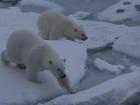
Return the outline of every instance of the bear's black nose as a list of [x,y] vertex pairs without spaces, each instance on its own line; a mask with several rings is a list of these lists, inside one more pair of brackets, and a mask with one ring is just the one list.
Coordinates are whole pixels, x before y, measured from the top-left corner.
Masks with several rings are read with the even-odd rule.
[[88,38],[85,33],[82,33],[82,40],[84,41],[88,39]]
[[86,36],[81,39],[84,41],[88,39],[89,38]]
[[66,75],[64,74],[59,77],[62,79],[66,78]]
[[66,75],[60,68],[57,69],[59,77],[62,79],[63,79],[67,76]]

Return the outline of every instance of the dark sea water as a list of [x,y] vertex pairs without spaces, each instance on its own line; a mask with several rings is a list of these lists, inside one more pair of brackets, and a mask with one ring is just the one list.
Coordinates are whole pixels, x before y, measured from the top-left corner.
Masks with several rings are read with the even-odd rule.
[[105,50],[94,53],[88,53],[88,56],[86,64],[87,69],[87,73],[85,77],[81,82],[79,85],[79,90],[81,90],[92,87],[93,86],[95,86],[105,81],[115,77],[118,76],[118,75],[111,73],[107,71],[99,71],[94,65],[94,63],[93,63],[96,58],[99,58],[106,61],[111,64],[116,65],[123,65],[125,68],[125,70],[119,75],[124,74],[130,72],[131,72],[130,67],[133,65],[135,65],[140,67],[140,60],[126,55],[112,50],[111,48],[109,48],[105,49]]

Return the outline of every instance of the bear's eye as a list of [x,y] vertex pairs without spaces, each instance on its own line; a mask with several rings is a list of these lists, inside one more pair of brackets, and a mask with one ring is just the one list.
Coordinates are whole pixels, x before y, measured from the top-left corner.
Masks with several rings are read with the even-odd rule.
[[77,32],[79,30],[75,29],[74,31]]
[[49,64],[52,64],[52,61],[49,61]]

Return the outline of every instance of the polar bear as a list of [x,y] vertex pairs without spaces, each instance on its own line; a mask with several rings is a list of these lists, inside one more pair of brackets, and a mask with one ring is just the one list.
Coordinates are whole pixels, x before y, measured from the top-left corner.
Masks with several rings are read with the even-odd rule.
[[24,30],[18,30],[12,33],[8,40],[7,44],[7,48],[1,54],[2,61],[6,64],[8,64],[11,62],[20,65],[24,66],[24,64],[27,69],[26,70],[26,74],[28,79],[33,82],[37,82],[39,83],[42,82],[38,80],[37,76],[38,72],[46,69],[51,71],[50,72],[57,78],[59,84],[70,93],[74,93],[68,77],[65,71],[65,65],[64,61],[56,52],[53,48],[49,45],[38,35],[36,35],[32,32],[28,30],[22,29]]
[[55,40],[63,38],[65,38],[69,40],[76,40],[74,39],[83,40],[87,40],[88,38],[85,33],[83,28],[81,27],[83,26],[78,25],[75,21],[66,16],[65,16],[62,14],[61,13],[50,10],[48,11],[43,13],[39,16],[37,24],[39,29],[39,35],[42,35],[40,36],[47,40]]

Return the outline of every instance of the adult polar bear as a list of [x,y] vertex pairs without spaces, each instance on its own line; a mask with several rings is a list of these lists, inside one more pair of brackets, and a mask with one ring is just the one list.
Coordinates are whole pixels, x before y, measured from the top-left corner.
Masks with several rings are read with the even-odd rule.
[[61,86],[66,89],[69,93],[73,93],[74,92],[72,88],[69,80],[68,77],[65,72],[65,67],[64,60],[60,58],[60,57],[53,48],[46,43],[42,38],[30,31],[26,30],[19,30],[14,32],[13,32],[11,36],[9,38],[7,44],[7,48],[6,50],[2,52],[1,57],[3,62],[7,64],[11,62],[15,63],[16,64],[25,65],[26,69],[27,67],[26,73],[27,77],[30,81],[37,82],[42,82],[37,79],[37,75],[39,71],[47,69],[55,76]]
[[45,39],[50,40],[56,40],[64,37],[69,40],[73,40],[77,39],[82,40],[87,40],[88,38],[85,33],[83,28],[75,22],[73,22],[75,21],[69,18],[70,17],[65,16],[62,14],[61,13],[50,10],[48,11],[43,13],[39,16],[37,24],[39,29],[39,35]]

